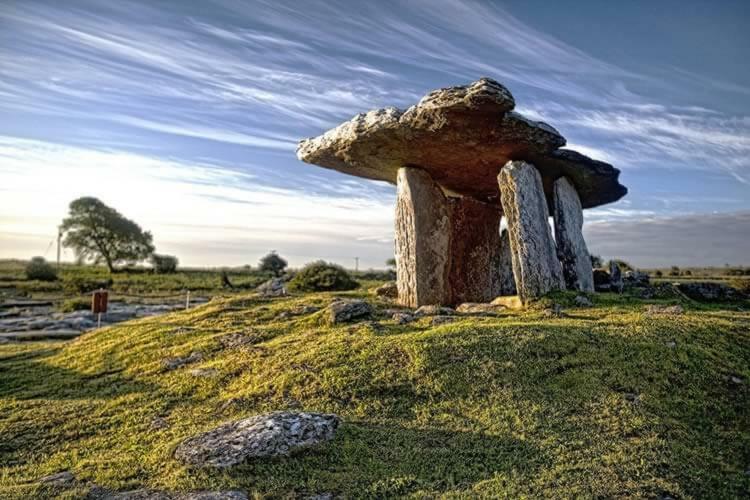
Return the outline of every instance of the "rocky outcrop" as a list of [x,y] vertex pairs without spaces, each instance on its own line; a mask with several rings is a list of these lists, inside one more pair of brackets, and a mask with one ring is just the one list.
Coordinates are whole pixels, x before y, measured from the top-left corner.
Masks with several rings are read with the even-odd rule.
[[524,302],[555,290],[565,289],[560,264],[557,259],[555,246],[548,220],[549,216],[547,204],[544,195],[541,178],[534,166],[522,161],[514,161],[508,163],[501,171],[498,177],[504,213],[507,219],[515,281],[518,294]]
[[256,289],[257,292],[266,297],[275,297],[282,296],[286,295],[286,288],[284,280],[281,278],[272,278],[258,286]]
[[713,282],[686,282],[676,284],[677,289],[683,294],[693,300],[711,302],[711,301],[732,300],[740,298],[740,294],[734,289],[721,283]]
[[474,316],[496,316],[506,311],[506,307],[497,304],[487,303],[463,303],[456,307],[456,312],[460,314]]
[[510,244],[508,229],[502,229],[500,237],[499,266],[499,291],[498,295],[504,296],[517,295],[512,261],[512,252]]
[[582,233],[583,221],[583,213],[580,201],[575,189],[567,178],[562,177],[553,184],[553,213],[557,254],[561,264],[566,287],[570,290],[575,290],[585,292],[594,292],[593,275],[590,256]]
[[397,270],[398,302],[405,306],[416,307],[426,304],[442,304],[448,302],[447,285],[449,266],[450,224],[449,211],[446,198],[440,188],[430,177],[426,171],[415,168],[400,168],[398,174],[397,202],[395,221],[395,247]]
[[347,300],[338,300],[330,304],[327,309],[328,321],[332,325],[349,322],[360,319],[368,318],[372,315],[373,310],[369,303],[363,300],[357,299],[351,299]]
[[175,451],[175,458],[189,465],[200,467],[225,468],[240,464],[248,459],[281,456],[288,455],[295,451],[311,447],[332,439],[341,420],[336,415],[298,412],[272,412],[224,424],[212,430],[189,439],[180,444]]
[[498,206],[479,202],[469,197],[450,197],[448,203],[451,227],[450,239],[449,286],[450,295],[447,303],[454,304],[465,302],[487,302],[500,294],[500,252],[501,248],[499,232],[501,213]]

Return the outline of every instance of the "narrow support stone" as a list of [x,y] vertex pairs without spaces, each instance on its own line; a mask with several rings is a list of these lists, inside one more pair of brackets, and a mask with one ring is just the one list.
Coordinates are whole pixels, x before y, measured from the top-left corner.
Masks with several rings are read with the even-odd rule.
[[524,302],[543,295],[551,291],[564,289],[564,284],[561,267],[556,255],[556,250],[548,220],[549,214],[540,174],[534,166],[523,161],[509,161],[501,170],[498,178],[504,215],[507,219],[514,274],[518,294]]
[[448,202],[451,225],[450,252],[450,268],[448,284],[449,292],[449,304],[454,305],[469,302],[488,302],[500,294],[500,237],[499,230],[501,215],[499,207],[477,201],[467,197],[449,197]]
[[444,304],[449,300],[447,288],[449,270],[450,224],[448,202],[441,189],[423,169],[404,167],[398,170],[397,179],[397,199],[395,219],[395,250],[397,266],[397,278],[398,300],[401,304],[411,307]]
[[593,272],[589,253],[582,233],[583,215],[580,199],[572,183],[564,176],[554,182],[553,189],[553,214],[558,257],[561,263],[565,283],[568,289],[589,292],[594,292]]
[[503,229],[500,236],[500,248],[499,271],[500,283],[498,295],[504,296],[517,295],[512,260],[512,252],[509,237],[509,233],[507,229]]

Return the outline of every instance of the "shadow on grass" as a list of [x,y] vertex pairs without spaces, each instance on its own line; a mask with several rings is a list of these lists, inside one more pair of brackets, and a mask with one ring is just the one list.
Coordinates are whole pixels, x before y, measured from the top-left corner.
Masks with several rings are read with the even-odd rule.
[[[470,488],[476,483],[493,478],[496,474],[515,473],[530,478],[546,460],[540,451],[527,443],[513,438],[470,432],[407,428],[397,425],[380,425],[363,422],[346,423],[340,430],[334,441],[313,451],[267,461],[250,462],[227,472],[226,480],[236,487],[247,487],[249,482],[260,492],[267,494],[304,495],[328,492],[348,498],[391,498],[422,492],[433,494]],[[206,480],[207,471],[193,470],[194,479],[201,483]]]

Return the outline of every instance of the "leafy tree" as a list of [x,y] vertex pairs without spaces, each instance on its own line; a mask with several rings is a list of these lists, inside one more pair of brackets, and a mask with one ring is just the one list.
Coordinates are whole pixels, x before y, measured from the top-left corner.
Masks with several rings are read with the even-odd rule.
[[601,256],[596,255],[592,254],[590,256],[592,268],[601,268],[603,265],[603,261],[601,257]]
[[287,261],[278,255],[275,250],[265,256],[260,260],[259,269],[262,271],[272,272],[276,276],[280,276],[285,268],[287,267]]
[[386,266],[390,268],[395,268],[397,264],[396,263],[396,259],[394,258],[390,258],[386,260]]
[[65,233],[64,246],[72,248],[80,261],[92,261],[97,264],[105,262],[110,272],[114,272],[116,263],[134,264],[147,258],[154,250],[151,232],[143,231],[139,225],[123,216],[116,210],[93,197],[82,197],[71,202],[69,209],[69,216],[63,220],[62,229]]
[[42,257],[37,256],[32,258],[25,268],[25,272],[27,279],[31,280],[48,281],[54,281],[58,278],[55,269]]
[[160,254],[153,253],[150,257],[150,261],[153,267],[154,271],[159,274],[163,274],[172,273],[176,272],[178,264],[178,260],[176,256]]

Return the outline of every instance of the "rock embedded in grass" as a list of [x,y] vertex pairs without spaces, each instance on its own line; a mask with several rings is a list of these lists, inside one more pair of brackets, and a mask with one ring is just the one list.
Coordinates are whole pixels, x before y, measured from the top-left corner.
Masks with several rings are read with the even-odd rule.
[[480,316],[497,316],[507,309],[503,306],[498,304],[486,303],[463,303],[456,307],[456,312],[467,315]]
[[684,313],[684,308],[680,305],[665,306],[659,305],[650,305],[646,307],[646,313],[650,315],[678,315]]
[[224,424],[212,430],[189,439],[180,444],[175,452],[175,458],[187,464],[200,467],[226,468],[240,464],[248,459],[284,456],[296,451],[317,445],[332,439],[340,423],[340,418],[333,414],[279,411],[255,416],[245,419]]
[[372,315],[373,310],[369,303],[360,299],[349,299],[345,300],[338,300],[329,305],[327,311],[329,324],[337,324],[349,322],[358,319],[368,318]]
[[415,318],[413,314],[402,312],[397,312],[392,315],[393,321],[400,325],[406,324],[412,322]]
[[183,357],[177,357],[165,359],[162,364],[166,370],[173,370],[181,367],[185,365],[199,361],[203,359],[203,355],[199,352],[192,352],[189,356]]
[[455,310],[451,308],[442,306],[434,305],[427,305],[419,307],[414,314],[416,317],[433,316],[439,315],[448,316],[455,314]]
[[286,295],[286,286],[284,280],[281,278],[273,278],[263,283],[256,288],[256,291],[265,297],[275,297],[282,296]]
[[376,288],[375,293],[377,296],[391,298],[397,298],[398,294],[398,290],[396,282],[388,282]]

